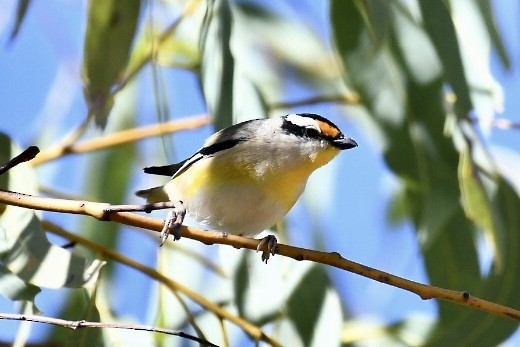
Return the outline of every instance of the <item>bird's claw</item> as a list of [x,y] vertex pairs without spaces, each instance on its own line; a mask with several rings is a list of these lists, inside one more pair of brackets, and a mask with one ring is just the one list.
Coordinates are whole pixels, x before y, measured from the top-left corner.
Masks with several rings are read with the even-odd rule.
[[266,263],[267,265],[267,262],[271,255],[275,255],[278,249],[278,243],[276,237],[273,235],[269,235],[261,239],[257,247],[257,252],[262,250],[262,261]]
[[161,230],[160,237],[161,241],[160,246],[162,246],[167,239],[169,234],[173,234],[174,240],[179,240],[181,236],[180,229],[184,219],[186,213],[186,209],[182,201],[174,202],[174,208],[168,213],[167,218],[164,222],[163,230]]

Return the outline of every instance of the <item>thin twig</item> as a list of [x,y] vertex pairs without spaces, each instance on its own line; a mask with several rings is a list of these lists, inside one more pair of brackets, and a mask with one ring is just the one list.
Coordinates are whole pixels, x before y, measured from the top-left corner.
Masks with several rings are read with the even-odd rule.
[[74,321],[42,316],[22,314],[16,314],[0,313],[0,319],[35,322],[48,324],[62,327],[74,330],[82,328],[100,328],[121,329],[143,331],[163,333],[169,335],[177,336],[191,340],[207,346],[218,347],[217,345],[213,344],[208,341],[188,334],[181,331],[138,324],[116,323],[110,323],[92,322],[84,320]]
[[39,148],[36,146],[30,146],[25,150],[21,153],[10,160],[5,164],[1,166],[0,167],[0,175],[4,174],[6,172],[17,165],[24,162],[34,159],[36,155],[40,152]]
[[[239,327],[256,340],[262,340],[274,346],[281,346],[278,342],[271,338],[259,328],[240,317],[236,316],[187,287],[171,279],[154,269],[137,262],[114,250],[103,247],[93,242],[74,234],[68,232],[55,224],[44,221],[42,223],[45,229],[53,233],[90,249],[104,257],[109,258],[135,269],[147,275],[168,287],[173,292],[180,292],[205,309],[213,313],[217,316],[227,320]],[[130,213],[116,213],[112,215],[114,216],[125,214],[132,219],[135,217],[135,222],[145,228],[152,225],[162,229],[162,222],[151,218],[144,217]],[[0,190],[0,202],[2,193]],[[139,220],[145,224],[137,222]],[[157,230],[153,227],[152,230]],[[126,225],[133,225],[131,223]]]
[[317,104],[324,103],[337,103],[351,105],[356,105],[360,104],[361,100],[359,95],[355,93],[343,95],[323,96],[318,96],[292,101],[282,101],[268,104],[268,108],[270,111],[280,109],[284,109]]
[[511,120],[500,118],[492,120],[492,126],[496,128],[505,130],[514,129],[520,129],[520,123],[511,121]]
[[[370,279],[409,291],[416,294],[424,300],[434,298],[449,301],[466,306],[475,308],[489,313],[515,320],[520,322],[520,311],[492,302],[471,296],[469,292],[451,290],[428,285],[413,281],[351,261],[342,257],[338,252],[328,253],[280,244],[278,244],[277,254],[289,257],[299,261],[306,260],[328,265],[354,273]],[[105,212],[111,205],[107,203],[102,203],[83,201],[74,201],[46,198],[5,191],[0,191],[0,202],[12,205],[39,210],[88,215],[103,221],[110,220],[124,224],[161,232],[163,225],[162,221],[127,212],[109,213]],[[218,232],[203,231],[197,228],[183,226],[180,231],[182,236],[208,244],[224,244],[239,248],[244,248],[256,250],[259,244],[259,240]]]
[[183,130],[188,130],[201,127],[210,123],[212,119],[207,115],[200,115],[193,117],[145,126],[117,132],[101,137],[71,144],[66,147],[61,146],[61,145],[49,148],[41,152],[32,162],[33,165],[39,165],[47,162],[67,155],[91,152],[118,146],[151,137],[158,136]]

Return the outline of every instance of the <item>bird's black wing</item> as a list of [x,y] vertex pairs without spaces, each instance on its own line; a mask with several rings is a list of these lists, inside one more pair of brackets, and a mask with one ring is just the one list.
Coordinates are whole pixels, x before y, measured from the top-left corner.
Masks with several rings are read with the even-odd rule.
[[157,166],[147,167],[143,169],[145,173],[149,174],[162,175],[171,177],[172,176],[186,163],[188,159],[185,160],[178,163],[177,163],[164,166]]

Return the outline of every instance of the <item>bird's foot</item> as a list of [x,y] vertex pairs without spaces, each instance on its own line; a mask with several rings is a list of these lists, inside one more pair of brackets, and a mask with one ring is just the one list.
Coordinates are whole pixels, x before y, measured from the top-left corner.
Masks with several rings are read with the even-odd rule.
[[180,229],[184,219],[186,213],[186,209],[182,201],[173,202],[173,209],[168,213],[167,218],[164,222],[164,225],[160,235],[161,242],[160,245],[161,247],[167,239],[169,234],[173,234],[174,240],[178,240],[181,238]]
[[267,265],[267,262],[271,255],[273,255],[274,256],[277,251],[278,247],[278,243],[276,237],[273,235],[269,235],[261,239],[257,247],[257,252],[262,250],[262,261],[266,263]]

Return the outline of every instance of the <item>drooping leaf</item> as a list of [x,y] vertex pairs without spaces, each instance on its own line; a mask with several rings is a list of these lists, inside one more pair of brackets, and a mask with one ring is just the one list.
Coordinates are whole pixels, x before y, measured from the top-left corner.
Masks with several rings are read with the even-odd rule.
[[[346,74],[345,78],[360,94],[364,105],[383,135],[382,143],[386,161],[391,169],[401,180],[407,202],[408,216],[415,224],[422,247],[428,276],[432,284],[452,289],[467,290],[475,295],[485,296],[486,281],[480,270],[477,243],[477,229],[474,223],[466,217],[460,203],[458,167],[460,146],[455,144],[445,131],[445,124],[450,120],[450,113],[446,106],[443,85],[450,84],[457,97],[457,113],[464,116],[472,109],[468,86],[461,59],[455,30],[449,13],[444,2],[421,2],[423,18],[428,17],[426,28],[443,65],[444,75],[427,75],[419,72],[424,68],[419,60],[413,61],[408,52],[414,40],[426,40],[416,26],[417,36],[403,36],[397,23],[397,38],[391,40],[388,51],[384,46],[378,49],[366,39],[368,30],[361,24],[349,33],[337,32],[348,27],[343,23],[336,23],[340,18],[350,16],[356,17],[356,8],[349,2],[332,2],[332,11],[342,8],[348,14],[332,12],[336,42],[344,61]],[[468,336],[479,336],[483,329],[489,336],[488,340],[500,341],[512,331],[508,325],[495,333],[488,323],[499,324],[495,316],[478,312],[449,303],[439,302],[439,320],[429,343],[437,345],[466,345],[473,345],[481,341]],[[495,277],[493,288],[508,292],[515,286],[505,277]],[[431,64],[437,58],[424,56],[425,64]],[[348,23],[364,23],[359,14],[359,19]],[[395,97],[383,98],[392,92],[396,93]],[[351,37],[354,31],[359,34],[357,39]],[[409,68],[411,64],[419,64],[413,69]],[[401,39],[411,40],[406,45]],[[410,21],[409,16],[399,19]],[[495,220],[501,220],[501,216],[494,216]],[[417,25],[411,21],[405,25]],[[416,78],[421,75],[429,78]],[[461,331],[468,332],[466,337]],[[510,275],[515,271],[515,264]],[[386,102],[386,107],[380,106]]]
[[445,79],[450,85],[457,98],[456,103],[456,111],[459,116],[467,116],[473,108],[463,62],[457,37],[455,27],[450,14],[447,3],[443,1],[438,1],[420,0],[419,3],[425,28],[431,39],[443,66]]
[[[341,333],[342,311],[337,294],[332,287],[328,275],[322,267],[306,262],[295,262],[291,259],[275,257],[269,260],[269,269],[258,259],[258,255],[247,253],[240,261],[234,275],[235,302],[241,316],[256,324],[261,325],[271,322],[279,323],[280,317],[287,318],[305,345],[322,345],[327,342],[338,341]],[[281,339],[287,337],[293,331],[289,329],[280,335]],[[259,283],[269,283],[269,285],[256,285]]]
[[329,345],[339,340],[341,328],[342,314],[338,299],[335,295],[327,274],[323,268],[318,266],[312,266],[304,275],[287,302],[287,309],[289,318],[294,324],[305,345]]
[[[96,305],[96,299],[98,291],[99,277],[97,274],[96,277],[86,286],[84,291],[79,295],[83,295],[85,304],[84,314],[82,315],[81,319],[91,322],[101,322],[99,310]],[[77,347],[102,346],[102,329],[78,329],[68,331],[68,343]]]
[[[237,266],[233,280],[235,295],[235,303],[241,315],[251,321],[261,325],[271,321],[277,317],[283,311],[289,297],[303,284],[302,279],[312,268],[311,264],[301,262],[297,263],[290,259],[275,256],[269,260],[270,264],[274,264],[273,268],[268,268],[258,259],[258,255],[248,253],[243,256]],[[269,283],[269,286],[258,286],[254,283]],[[270,300],[263,300],[268,296]]]
[[231,35],[231,12],[228,1],[224,0],[216,0],[207,3],[208,8],[206,14],[200,39],[200,49],[202,53],[202,59],[200,73],[200,83],[209,112],[214,118],[214,123],[217,130],[227,127],[233,124],[234,105],[233,93],[234,83],[234,69],[235,65],[233,57],[230,50],[229,43]]
[[347,91],[341,77],[341,66],[334,53],[307,23],[286,16],[282,16],[275,11],[251,2],[239,2],[232,6],[233,22],[233,34],[231,38],[231,48],[236,64],[236,71],[253,85],[267,105],[282,103],[288,99],[293,88],[299,88],[299,98],[318,96],[324,97],[345,95]]
[[99,271],[103,263],[97,260],[91,261],[73,254],[63,248],[50,244],[34,212],[16,207],[9,206],[6,211],[0,218],[0,225],[5,232],[4,241],[0,246],[0,257],[2,264],[14,274],[26,282],[40,287],[53,288],[74,288],[83,286]]
[[83,67],[84,93],[91,113],[95,116],[96,124],[101,127],[105,126],[113,104],[112,88],[120,81],[125,70],[137,25],[140,8],[140,0],[121,1],[113,0],[90,0],[88,9],[87,27],[84,48]]
[[451,4],[451,13],[453,20],[457,25],[456,27],[460,51],[467,83],[469,87],[471,99],[473,106],[473,113],[478,119],[484,134],[488,134],[491,130],[494,118],[497,110],[502,110],[504,102],[503,97],[504,92],[499,84],[494,78],[491,68],[492,46],[493,42],[484,17],[477,1],[453,1]]
[[[0,264],[0,293],[4,296],[13,301],[27,301],[34,302],[36,296],[41,290],[40,288],[25,281],[19,277],[14,274],[1,263]],[[5,234],[4,230],[0,229],[1,234]]]
[[511,63],[510,58],[497,26],[496,19],[491,2],[490,0],[477,0],[476,2],[479,7],[481,16],[483,17],[487,30],[491,38],[491,40],[499,56],[502,63],[505,68],[510,69],[511,67]]
[[[518,250],[520,246],[520,239],[518,235],[518,228],[520,228],[520,218],[517,212],[520,208],[520,196],[504,181],[498,178],[496,193],[493,198],[492,203],[500,221],[499,227],[503,229],[501,233],[506,237],[505,243],[507,248],[504,254],[504,266],[500,269],[492,268],[490,275],[482,281],[480,286],[471,290],[470,294],[510,307],[516,308],[520,307],[520,299],[517,294],[520,289],[520,260]],[[468,346],[494,346],[505,340],[518,328],[518,324],[511,320],[495,315],[471,309],[460,309],[456,319],[451,319],[446,325],[440,326],[430,338],[428,346],[445,346],[449,345]]]
[[393,15],[394,25],[395,44],[399,49],[399,55],[402,56],[403,63],[403,67],[409,71],[409,74],[417,84],[426,84],[440,78],[442,73],[442,66],[433,44],[421,23],[411,12],[408,8],[398,2],[394,2],[391,7]]
[[487,193],[479,176],[476,168],[472,160],[470,150],[466,150],[461,152],[459,168],[459,178],[462,202],[466,215],[482,230],[497,263],[495,266],[502,267],[503,263],[501,257],[501,253],[498,249],[497,241],[498,233],[492,205]]
[[9,40],[11,43],[16,38],[20,31],[25,18],[29,7],[31,3],[31,0],[19,0],[18,3],[16,14],[16,18],[10,35]]

